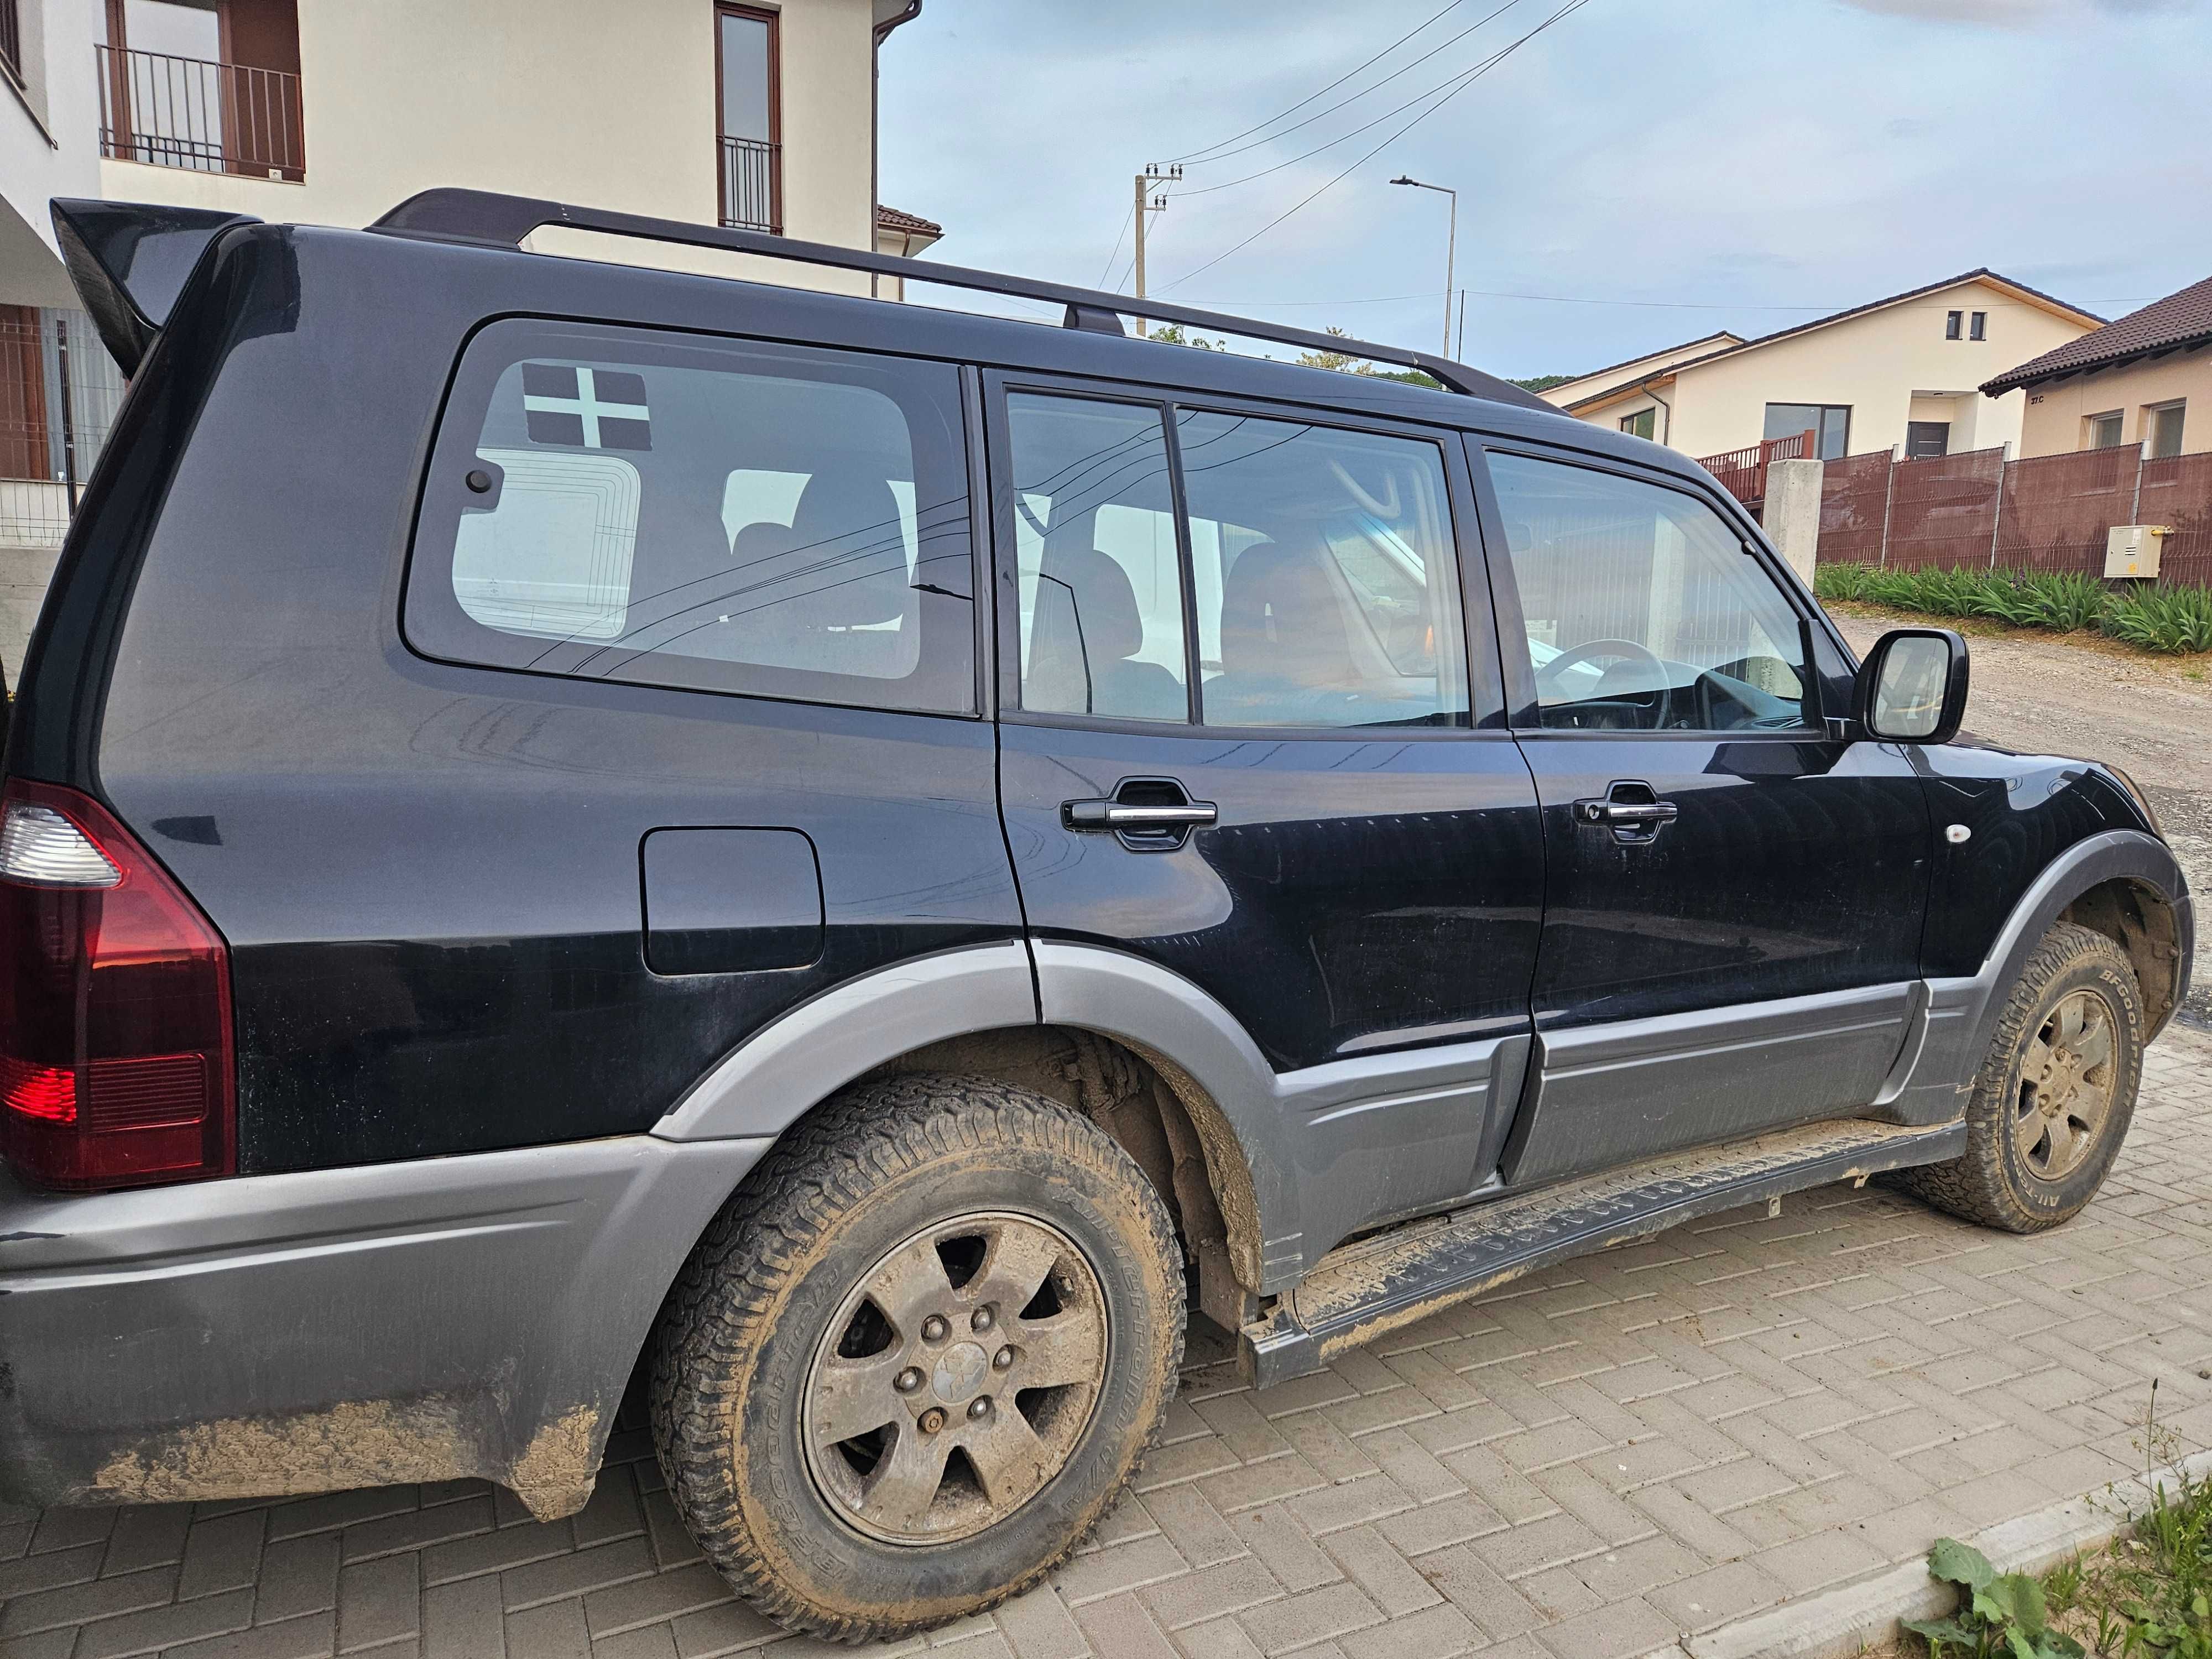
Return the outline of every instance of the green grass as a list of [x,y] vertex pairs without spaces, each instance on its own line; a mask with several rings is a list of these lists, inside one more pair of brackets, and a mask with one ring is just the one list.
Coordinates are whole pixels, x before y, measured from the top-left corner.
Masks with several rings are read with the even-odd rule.
[[1814,591],[1824,600],[1854,601],[1948,618],[1975,618],[2061,633],[2095,630],[2141,649],[2169,653],[2212,652],[2212,588],[2182,585],[2135,586],[2116,592],[2088,574],[2010,569],[1895,569],[1857,564],[1830,563],[1816,568]]

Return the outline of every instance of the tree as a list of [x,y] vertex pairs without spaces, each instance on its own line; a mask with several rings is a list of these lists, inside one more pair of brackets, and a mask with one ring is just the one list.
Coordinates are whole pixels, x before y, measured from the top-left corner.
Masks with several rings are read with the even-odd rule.
[[1539,393],[1567,382],[1577,377],[1569,374],[1551,374],[1522,379],[1515,379],[1510,383],[1528,391]]
[[1171,323],[1153,327],[1147,337],[1157,342],[1189,346],[1206,350],[1226,350],[1225,342],[1218,340],[1209,341],[1202,336],[1186,331],[1182,325]]

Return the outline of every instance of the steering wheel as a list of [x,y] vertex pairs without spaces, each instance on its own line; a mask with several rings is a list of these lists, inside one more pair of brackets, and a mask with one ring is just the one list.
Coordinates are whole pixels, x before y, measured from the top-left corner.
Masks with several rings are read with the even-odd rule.
[[[1666,665],[1654,652],[1640,642],[1625,639],[1611,638],[1585,641],[1565,650],[1535,672],[1534,678],[1540,701],[1558,691],[1558,681],[1568,670],[1598,660],[1641,660],[1653,670],[1657,702],[1650,710],[1653,728],[1664,725],[1671,698]],[[1600,702],[1626,702],[1626,698],[1607,698],[1601,696],[1582,701],[1586,704]]]

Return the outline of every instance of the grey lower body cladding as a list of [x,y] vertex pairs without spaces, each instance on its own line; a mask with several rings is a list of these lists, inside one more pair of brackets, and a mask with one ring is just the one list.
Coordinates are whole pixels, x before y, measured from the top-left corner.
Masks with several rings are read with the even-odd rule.
[[1245,1373],[1261,1388],[1320,1370],[1330,1357],[1545,1265],[1663,1231],[1684,1221],[1816,1186],[1954,1158],[1966,1148],[1964,1121],[1917,1129],[1850,1120],[1808,1126],[1681,1154],[1498,1200],[1371,1237],[1329,1252],[1297,1288],[1282,1297],[1268,1317],[1244,1328],[1240,1346]]
[[753,1139],[681,1146],[637,1135],[532,1149],[71,1198],[34,1195],[0,1174],[0,1498],[27,1503],[167,1502],[278,1495],[368,1485],[477,1477],[510,1486],[542,1519],[572,1512],[588,1498],[617,1401],[667,1285],[701,1229],[769,1143]]

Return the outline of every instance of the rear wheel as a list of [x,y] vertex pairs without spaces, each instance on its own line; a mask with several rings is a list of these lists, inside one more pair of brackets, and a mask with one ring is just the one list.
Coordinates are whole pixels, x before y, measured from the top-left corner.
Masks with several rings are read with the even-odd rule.
[[1086,1536],[1124,1490],[1173,1396],[1184,1328],[1181,1259],[1164,1208],[1133,1162],[1096,1125],[1046,1098],[995,1081],[915,1075],[855,1089],[794,1127],[718,1218],[672,1291],[659,1327],[653,1387],[655,1441],[672,1496],[705,1552],[739,1592],[782,1622],[844,1640],[899,1635],[981,1611],[1038,1580]]
[[2129,1127],[2140,1079],[2145,1024],[2138,984],[2127,956],[2109,936],[2063,922],[2052,927],[2030,956],[2005,1007],[1967,1110],[1968,1147],[1958,1160],[1911,1171],[1905,1183],[1930,1202],[1964,1218],[2014,1232],[2036,1231],[2066,1221],[2085,1206],[2101,1185]]

